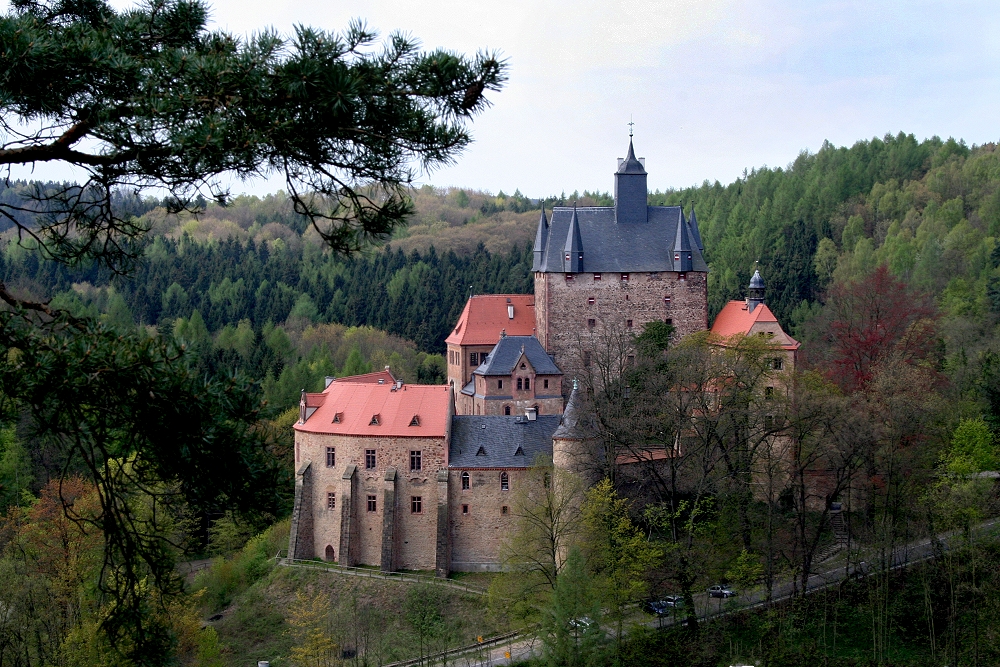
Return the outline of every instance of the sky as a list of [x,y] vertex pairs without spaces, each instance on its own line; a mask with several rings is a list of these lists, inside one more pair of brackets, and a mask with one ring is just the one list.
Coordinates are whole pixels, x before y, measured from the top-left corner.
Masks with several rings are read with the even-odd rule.
[[[337,32],[358,17],[385,36],[398,30],[417,38],[426,49],[441,47],[469,54],[481,49],[499,50],[509,62],[510,81],[502,91],[489,96],[494,105],[471,123],[474,142],[452,165],[419,175],[419,183],[541,196],[587,190],[611,191],[616,160],[626,152],[630,119],[634,124],[636,154],[646,157],[649,189],[677,188],[717,180],[727,184],[754,167],[787,165],[802,151],[816,152],[826,139],[837,146],[901,131],[923,138],[953,136],[973,145],[1000,140],[1000,12],[994,2],[925,1],[689,0],[601,2],[423,0],[211,0],[213,26],[245,35],[269,26],[289,35],[297,23]],[[279,179],[232,184],[232,190],[264,195],[281,187]]]

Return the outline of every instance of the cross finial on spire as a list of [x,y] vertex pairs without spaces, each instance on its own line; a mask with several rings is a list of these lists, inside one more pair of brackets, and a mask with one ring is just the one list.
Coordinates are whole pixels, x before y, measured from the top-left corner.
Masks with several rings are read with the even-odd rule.
[[630,121],[628,124],[629,128],[630,127],[629,134],[630,140],[633,136],[633,131],[634,121],[633,123],[632,118],[630,115]]

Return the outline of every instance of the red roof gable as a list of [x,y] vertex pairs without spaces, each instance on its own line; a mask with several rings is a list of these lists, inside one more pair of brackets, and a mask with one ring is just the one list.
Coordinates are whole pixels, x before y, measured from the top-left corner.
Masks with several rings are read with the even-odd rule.
[[[353,435],[432,437],[445,437],[448,427],[450,402],[449,385],[403,385],[396,390],[392,383],[381,384],[366,382],[346,382],[336,381],[319,394],[306,394],[307,406],[319,403],[312,397],[323,396],[322,403],[304,423],[295,423],[294,430],[302,432]],[[412,425],[415,416],[417,424]]]
[[776,334],[773,341],[785,349],[797,349],[800,344],[784,332],[777,320],[766,304],[759,304],[751,313],[746,302],[733,300],[728,302],[716,318],[711,329],[712,334],[721,338],[729,338],[735,335],[748,335],[759,332],[768,332]]
[[[505,330],[507,335],[518,336],[529,336],[535,333],[535,318],[534,295],[513,294],[511,295],[474,295],[468,300],[456,326],[446,340],[446,343],[460,345],[494,345],[499,341],[501,331]],[[513,306],[513,319],[509,315],[508,306]]]

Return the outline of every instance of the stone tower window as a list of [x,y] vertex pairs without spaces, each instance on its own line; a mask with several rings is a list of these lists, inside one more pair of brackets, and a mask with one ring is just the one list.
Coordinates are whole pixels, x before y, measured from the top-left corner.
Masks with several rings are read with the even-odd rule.
[[769,387],[765,387],[765,399],[769,399],[767,400],[773,399],[774,395],[774,387],[772,386],[767,386]]
[[619,275],[622,282],[628,282],[629,280],[629,274],[627,273],[623,273]]
[[507,515],[509,512],[509,510],[508,506],[504,505],[501,510],[502,515]]
[[374,469],[376,466],[376,449],[365,449],[365,469]]
[[663,299],[665,305],[669,306],[671,302],[671,296],[669,295],[665,295]]
[[629,319],[627,320],[626,321],[626,325],[628,328],[632,328],[633,326],[633,320]]
[[593,297],[588,297],[587,303],[589,304],[587,305],[595,305],[595,298]]
[[590,317],[587,321],[588,327],[593,328],[596,326],[596,319]]
[[466,515],[469,514],[469,505],[467,504],[463,504],[462,507],[462,514]]
[[504,388],[503,387],[503,381],[501,378],[498,382],[497,388],[500,389]]
[[594,281],[601,281],[602,275],[601,273],[594,273],[593,276]]
[[335,447],[326,447],[326,467],[335,467]]
[[470,476],[468,472],[463,472],[461,476],[461,486],[462,490],[468,490],[470,487]]
[[421,470],[422,464],[422,450],[410,450],[410,471],[417,471]]
[[583,365],[588,368],[591,364],[591,351],[583,351]]
[[549,387],[549,381],[548,379],[544,379],[543,382],[543,388],[548,389]]
[[502,491],[509,491],[509,476],[507,472],[501,472],[500,477],[500,485]]
[[367,512],[377,512],[376,496],[369,494],[367,497]]
[[411,513],[416,514],[422,514],[422,496],[411,496]]
[[336,508],[336,492],[327,492],[327,509],[332,510]]
[[509,405],[508,406],[504,406],[504,414],[505,416],[509,416],[511,413],[511,409]]

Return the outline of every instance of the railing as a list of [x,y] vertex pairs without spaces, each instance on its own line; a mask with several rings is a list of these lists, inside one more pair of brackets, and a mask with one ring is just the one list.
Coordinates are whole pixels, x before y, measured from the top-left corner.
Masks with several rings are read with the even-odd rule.
[[432,665],[449,657],[472,653],[479,650],[492,648],[507,641],[522,638],[522,634],[516,631],[493,637],[470,645],[446,650],[419,658],[415,658],[384,665],[383,667],[409,667],[422,664]]
[[345,566],[324,561],[315,560],[293,559],[287,557],[287,550],[279,550],[274,559],[278,565],[316,570],[353,576],[431,584],[451,588],[478,595],[486,595],[486,590],[451,580],[418,573],[397,571],[385,572],[373,567],[365,567]]

